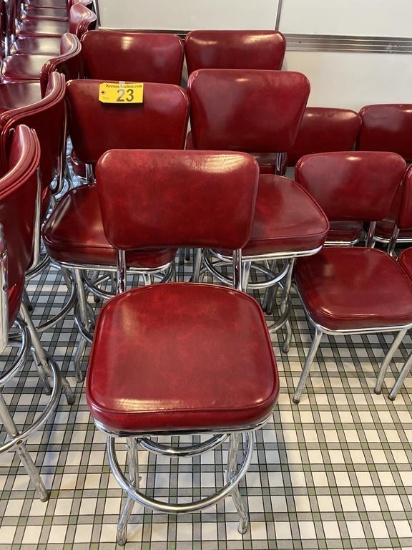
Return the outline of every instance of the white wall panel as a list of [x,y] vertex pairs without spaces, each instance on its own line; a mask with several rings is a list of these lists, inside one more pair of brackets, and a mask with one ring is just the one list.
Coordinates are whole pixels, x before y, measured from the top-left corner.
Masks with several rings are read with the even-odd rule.
[[278,0],[256,0],[252,1],[238,0],[152,0],[148,2],[143,0],[98,0],[101,27],[131,29],[180,30],[187,30],[203,28],[214,29],[274,29],[277,15]]

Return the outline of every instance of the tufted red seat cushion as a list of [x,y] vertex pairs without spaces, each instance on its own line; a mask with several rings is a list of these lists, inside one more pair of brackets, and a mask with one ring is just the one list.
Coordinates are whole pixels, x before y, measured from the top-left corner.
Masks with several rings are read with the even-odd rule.
[[394,326],[412,323],[412,285],[400,266],[392,257],[377,249],[330,247],[323,249],[316,255],[298,260],[295,275],[296,283],[306,308],[313,322],[329,330],[352,330]]
[[[51,257],[56,261],[78,265],[116,266],[116,254],[114,249],[108,242],[105,236],[103,226],[96,184],[91,184],[78,187],[70,191],[62,198],[43,228],[43,235],[44,243]],[[127,254],[127,264],[131,267],[159,267],[167,264],[173,260],[177,249],[161,249],[132,252]]]
[[115,297],[106,304],[100,314],[95,332],[87,376],[87,401],[93,418],[114,431],[138,432],[222,430],[252,426],[266,418],[275,404],[279,390],[278,371],[264,317],[257,301],[245,294],[228,288],[205,284],[171,283],[135,289]]
[[308,192],[294,181],[284,177],[271,175],[261,175],[259,179],[258,192],[253,226],[250,240],[242,251],[244,257],[262,254],[304,251],[309,251],[322,246],[329,228],[328,220],[322,210]]

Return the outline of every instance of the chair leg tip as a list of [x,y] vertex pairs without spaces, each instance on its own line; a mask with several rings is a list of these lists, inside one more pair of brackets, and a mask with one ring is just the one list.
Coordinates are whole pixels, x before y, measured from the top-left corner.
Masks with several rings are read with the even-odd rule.
[[389,400],[393,401],[391,402],[395,401],[396,397],[396,395],[393,395],[389,394],[388,396]]
[[300,398],[295,397],[294,396],[292,400],[294,404],[299,404],[300,402]]
[[374,392],[376,395],[381,395],[381,389],[376,389],[375,387]]

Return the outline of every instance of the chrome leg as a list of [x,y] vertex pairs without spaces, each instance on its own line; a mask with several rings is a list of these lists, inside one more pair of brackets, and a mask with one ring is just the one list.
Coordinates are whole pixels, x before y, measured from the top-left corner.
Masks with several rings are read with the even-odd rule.
[[307,378],[312,364],[321,340],[323,333],[317,328],[312,342],[311,347],[305,361],[304,365],[299,382],[294,394],[293,399],[293,403],[298,404],[299,403],[303,390],[305,387]]
[[[241,433],[234,433],[230,435],[230,445],[228,453],[228,460],[227,483],[231,482],[235,477],[237,472],[238,466],[237,454],[238,454],[239,445],[242,435]],[[237,511],[240,517],[239,521],[238,530],[240,534],[246,533],[249,525],[249,519],[247,510],[240,494],[239,487],[237,484],[231,493]]]
[[[49,497],[49,493],[46,489],[37,469],[26,448],[24,441],[20,441],[15,447],[21,461],[27,473],[35,487],[38,496],[41,501],[47,501]],[[9,436],[13,438],[19,435],[17,428],[6,406],[3,396],[0,391],[0,418],[3,425]]]
[[376,394],[380,394],[382,389],[383,382],[390,362],[394,354],[398,348],[406,333],[408,329],[404,329],[397,334],[392,344],[383,361],[379,372],[374,390]]
[[194,248],[193,267],[193,272],[191,280],[193,282],[199,282],[202,259],[202,249],[196,248],[195,250]]
[[[79,312],[79,319],[76,321],[88,331],[90,330],[90,326],[87,303],[81,273],[79,269],[75,269],[74,274],[77,293],[77,297]],[[74,363],[76,375],[79,382],[83,380],[84,376],[81,367],[81,359],[86,346],[86,341],[80,329],[80,341],[77,347],[74,357]]]
[[405,379],[409,373],[412,366],[412,353],[408,358],[401,370],[401,371],[394,385],[389,394],[389,399],[393,401],[396,397],[396,396],[402,385]]
[[[129,475],[129,482],[136,488],[138,488],[139,482],[138,454],[136,438],[130,437],[127,441],[128,450],[127,451]],[[122,511],[121,512],[117,528],[117,544],[124,546],[127,539],[127,527],[135,501],[128,493],[127,495],[127,499]]]
[[247,289],[250,277],[251,266],[251,262],[249,261],[244,261],[242,264],[242,271],[243,269],[242,276],[242,290],[247,293]]
[[[282,294],[281,303],[280,308],[281,314],[284,314],[288,307],[290,299],[290,294],[292,283],[292,279],[294,267],[296,259],[294,257],[289,264],[289,268]],[[291,326],[288,318],[285,324],[286,335],[282,345],[282,350],[286,353],[289,351],[292,334]]]
[[[38,368],[43,369],[49,376],[51,372],[49,363],[52,362],[57,368],[57,365],[46,353],[41,343],[33,323],[24,304],[22,303],[20,308],[20,312],[28,328],[38,367]],[[60,375],[62,387],[68,404],[74,404],[74,395],[70,386],[66,378]],[[59,368],[55,369],[59,372]]]
[[22,300],[26,307],[29,312],[31,312],[33,311],[33,307],[30,301],[30,299],[28,295],[27,290],[28,289],[24,288],[22,298]]

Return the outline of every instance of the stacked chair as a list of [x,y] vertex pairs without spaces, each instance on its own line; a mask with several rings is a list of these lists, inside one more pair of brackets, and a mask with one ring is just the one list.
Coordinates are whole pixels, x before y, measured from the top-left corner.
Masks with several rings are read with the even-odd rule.
[[[78,298],[76,317],[82,335],[75,359],[77,378],[82,379],[80,359],[87,341],[91,341],[94,318],[86,301],[84,288],[85,284],[101,297],[107,297],[107,293],[97,288],[87,276],[89,270],[116,273],[116,255],[114,249],[107,240],[102,223],[101,213],[97,196],[98,184],[94,183],[94,166],[105,151],[117,148],[144,149],[180,149],[184,147],[188,120],[189,104],[186,92],[178,85],[146,82],[144,89],[144,103],[133,105],[103,104],[98,100],[99,80],[85,79],[70,82],[67,86],[68,126],[73,146],[80,161],[90,166],[90,184],[74,188],[63,197],[44,226],[43,239],[48,253],[55,262],[74,271]],[[133,271],[147,276],[157,274],[162,278],[169,279],[174,267],[175,249],[161,249],[138,251],[128,256],[128,267]]]
[[9,53],[10,45],[31,25],[61,25],[62,32],[52,34],[58,45],[55,53],[33,50],[20,55],[7,56],[3,62],[0,90],[0,166],[1,180],[0,209],[2,281],[1,288],[1,349],[4,353],[10,346],[19,348],[15,363],[9,367],[10,357],[0,379],[0,391],[26,365],[28,353],[32,353],[45,392],[49,397],[43,409],[31,424],[18,429],[0,392],[0,420],[8,437],[0,448],[1,452],[15,449],[18,454],[41,500],[47,500],[49,495],[25,446],[25,441],[48,420],[55,410],[63,388],[68,403],[73,403],[74,396],[68,382],[61,374],[57,364],[44,349],[37,332],[52,326],[72,308],[74,300],[70,300],[60,315],[39,327],[35,327],[30,316],[31,307],[25,288],[25,280],[39,273],[49,262],[41,260],[41,226],[48,214],[55,193],[61,190],[63,179],[66,131],[65,78],[78,78],[80,71],[80,43],[78,37],[66,32],[74,23],[75,13],[88,8],[84,6],[70,10],[70,24],[66,8],[61,15],[54,13],[54,20],[32,6],[25,6],[25,13],[20,12],[20,3],[10,1],[4,41],[5,52]]
[[405,160],[395,153],[381,152],[350,152],[319,153],[302,157],[296,165],[296,181],[311,193],[330,219],[363,220],[370,224],[366,247],[331,246],[324,248],[312,258],[301,258],[297,263],[295,275],[296,286],[310,322],[316,331],[293,398],[295,403],[299,402],[315,355],[323,335],[346,334],[395,333],[395,338],[382,364],[375,387],[376,393],[380,393],[385,373],[388,365],[406,333],[412,326],[412,287],[408,278],[398,263],[385,252],[372,248],[374,227],[378,221],[384,219],[401,184],[405,169]]
[[[48,55],[53,57],[60,54],[60,44],[59,39],[60,35],[43,35],[25,36],[20,34],[18,38],[12,43],[10,50],[10,54],[35,54]],[[96,24],[96,16],[94,12],[89,9],[86,5],[80,4],[75,4],[70,10],[68,27],[65,31],[75,35],[80,39],[84,33],[91,29],[95,28]]]
[[[294,142],[305,107],[309,91],[309,85],[305,77],[299,73],[278,71],[230,69],[200,69],[190,75],[188,88],[191,105],[192,146],[196,149],[221,150],[236,150],[251,153],[265,164],[267,155],[283,159],[283,153],[291,148]],[[249,241],[243,249],[244,276],[243,289],[275,288],[278,284],[282,285],[281,316],[270,330],[276,330],[284,324],[288,330],[284,346],[285,351],[289,347],[290,329],[288,322],[289,294],[295,260],[300,256],[315,254],[323,246],[329,227],[326,217],[314,200],[304,189],[293,181],[280,175],[261,173],[253,227]],[[205,251],[204,256],[208,270],[221,280],[226,280],[219,268],[226,263],[228,256],[224,250]],[[263,280],[254,280],[250,275],[254,271],[263,276]],[[200,257],[194,270],[196,278],[200,272]],[[283,164],[280,160],[277,164],[280,171]],[[273,300],[269,295],[268,303]]]
[[[412,147],[410,137],[412,129],[412,104],[377,104],[364,106],[360,111],[362,123],[358,138],[357,148],[361,150],[384,151],[392,151],[401,155],[408,163],[412,162]],[[402,204],[402,189],[399,189],[386,218],[377,224],[375,236],[375,242],[388,246],[389,253],[393,254],[396,243],[403,244],[412,243],[412,225],[407,225],[401,220],[402,230],[396,222],[398,214]]]
[[33,484],[40,500],[47,500],[49,495],[32,460],[25,447],[25,440],[41,426],[48,419],[55,409],[59,399],[62,382],[68,402],[72,403],[74,399],[69,386],[60,373],[58,366],[46,353],[42,346],[23,300],[25,280],[25,275],[31,264],[37,260],[33,244],[35,232],[35,226],[38,221],[38,180],[37,175],[40,162],[40,147],[34,131],[22,125],[16,127],[8,147],[9,152],[7,168],[1,179],[0,208],[1,284],[1,347],[3,353],[8,344],[20,343],[20,350],[15,363],[2,373],[0,380],[0,390],[17,374],[24,365],[32,347],[39,375],[44,385],[45,392],[50,394],[47,404],[42,412],[33,423],[22,431],[18,430],[7,408],[3,397],[0,391],[0,419],[9,437],[0,448],[1,453],[15,448]]

